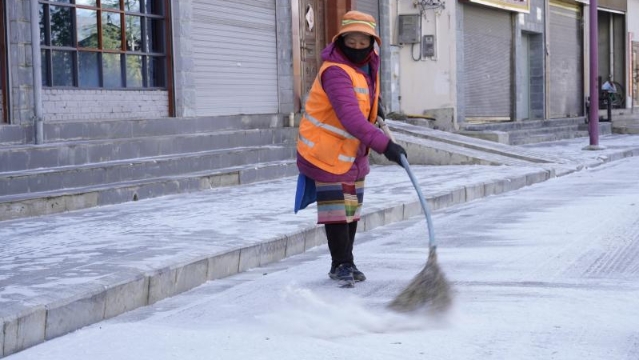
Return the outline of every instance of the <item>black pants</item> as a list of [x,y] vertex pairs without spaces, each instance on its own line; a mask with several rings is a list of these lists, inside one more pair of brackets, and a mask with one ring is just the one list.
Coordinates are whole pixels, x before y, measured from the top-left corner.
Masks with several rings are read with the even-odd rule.
[[353,264],[354,260],[353,253],[353,247],[357,226],[357,221],[349,223],[333,224],[325,224],[325,228],[328,242],[328,246],[332,257],[332,267],[335,267],[343,263],[348,263]]

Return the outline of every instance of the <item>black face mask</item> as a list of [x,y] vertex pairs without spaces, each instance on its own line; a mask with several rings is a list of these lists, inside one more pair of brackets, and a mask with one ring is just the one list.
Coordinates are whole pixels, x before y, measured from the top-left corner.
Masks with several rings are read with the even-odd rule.
[[345,45],[342,36],[337,43],[338,47],[341,51],[349,60],[355,64],[362,64],[367,61],[370,54],[373,50],[375,44],[371,38],[371,45],[367,48],[361,49],[357,49],[351,48]]

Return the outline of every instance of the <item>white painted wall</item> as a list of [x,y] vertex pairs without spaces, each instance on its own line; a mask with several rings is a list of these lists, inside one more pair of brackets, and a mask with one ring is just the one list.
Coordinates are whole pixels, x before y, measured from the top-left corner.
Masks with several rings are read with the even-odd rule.
[[628,31],[634,33],[634,41],[639,41],[639,0],[628,0],[627,4],[628,6],[627,21],[628,19]]
[[[427,10],[422,20],[422,35],[436,35],[436,57],[413,61],[412,56],[417,58],[419,54],[418,44],[415,44],[415,54],[411,55],[411,44],[403,45],[399,48],[399,73],[400,93],[401,97],[400,106],[402,113],[413,115],[423,115],[425,111],[437,109],[456,107],[456,59],[455,2],[447,1],[445,10],[438,10],[439,15],[433,10]],[[391,23],[393,45],[398,45],[398,14],[419,14],[419,8],[414,7],[412,1],[404,1],[394,0],[391,5]]]

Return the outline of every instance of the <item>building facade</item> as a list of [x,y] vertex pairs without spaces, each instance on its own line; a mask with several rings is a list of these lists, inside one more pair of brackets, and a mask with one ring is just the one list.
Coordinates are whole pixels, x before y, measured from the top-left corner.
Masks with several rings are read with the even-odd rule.
[[[391,13],[391,28],[396,30],[392,40],[397,53],[399,73],[398,109],[412,115],[433,116],[437,118],[436,126],[445,129],[457,129],[465,123],[474,122],[524,121],[583,117],[589,93],[589,7],[587,1],[563,0],[470,0],[448,1],[424,0],[402,1],[394,1]],[[635,9],[625,0],[600,0],[598,7],[598,71],[602,84],[611,79],[622,92],[631,83],[633,70],[628,65],[634,45],[626,40],[632,31],[627,19],[633,19],[627,9]],[[422,54],[425,38],[435,38],[434,52]],[[418,43],[411,43],[409,34],[412,30],[411,22],[416,23]],[[627,103],[621,101],[614,103],[615,107],[629,107]],[[406,21],[407,15],[417,15],[417,20]]]
[[[286,1],[260,0],[248,2],[225,1],[111,0],[40,1],[12,0],[4,3],[3,17],[12,33],[4,35],[3,39],[11,39],[4,48],[8,58],[3,67],[8,78],[3,83],[4,105],[3,123],[24,128],[25,142],[29,142],[31,128],[39,121],[93,121],[141,118],[208,116],[288,112],[292,109],[291,8]],[[286,26],[278,27],[278,19]]]
[[37,131],[45,122],[116,121],[120,119],[178,117],[211,117],[228,116],[265,115],[286,117],[301,110],[303,97],[317,73],[320,51],[337,31],[341,14],[356,8],[380,18],[378,0],[338,1],[308,0],[265,0],[243,1],[215,0],[8,0],[0,5],[0,51],[0,77],[2,100],[0,134],[11,134],[17,142],[30,143],[47,140]]
[[[390,111],[435,118],[438,129],[457,130],[464,122],[521,121],[584,116],[589,87],[588,80],[588,2],[568,0],[332,0],[266,0],[244,1],[218,0],[7,0],[0,7],[0,135],[10,133],[23,144],[47,140],[37,130],[45,122],[109,121],[135,118],[244,116],[266,114],[285,117],[302,112],[304,98],[320,65],[320,51],[338,30],[340,17],[353,8],[376,16],[382,40],[382,101]],[[638,0],[599,0],[599,72],[602,83],[611,79],[626,92],[622,107],[630,107],[637,98],[637,54],[639,47]]]

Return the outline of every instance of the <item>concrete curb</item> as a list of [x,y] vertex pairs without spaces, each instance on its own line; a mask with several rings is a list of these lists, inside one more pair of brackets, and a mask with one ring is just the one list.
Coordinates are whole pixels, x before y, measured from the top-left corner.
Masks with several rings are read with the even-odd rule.
[[[104,279],[97,284],[79,285],[87,289],[80,295],[43,304],[26,304],[14,313],[0,317],[0,357],[5,357],[30,347],[86,326],[159,301],[192,289],[208,281],[218,279],[271,263],[299,254],[326,243],[324,228],[320,226],[313,226],[298,232],[258,244],[209,255],[177,260],[170,266],[145,272],[133,271]],[[639,148],[607,155],[596,161],[568,169],[549,166],[532,171],[522,176],[510,177],[468,185],[428,196],[426,200],[434,211],[474,200],[515,190],[609,162],[639,155]],[[422,213],[420,202],[416,200],[363,213],[359,231],[367,231],[414,217]]]

